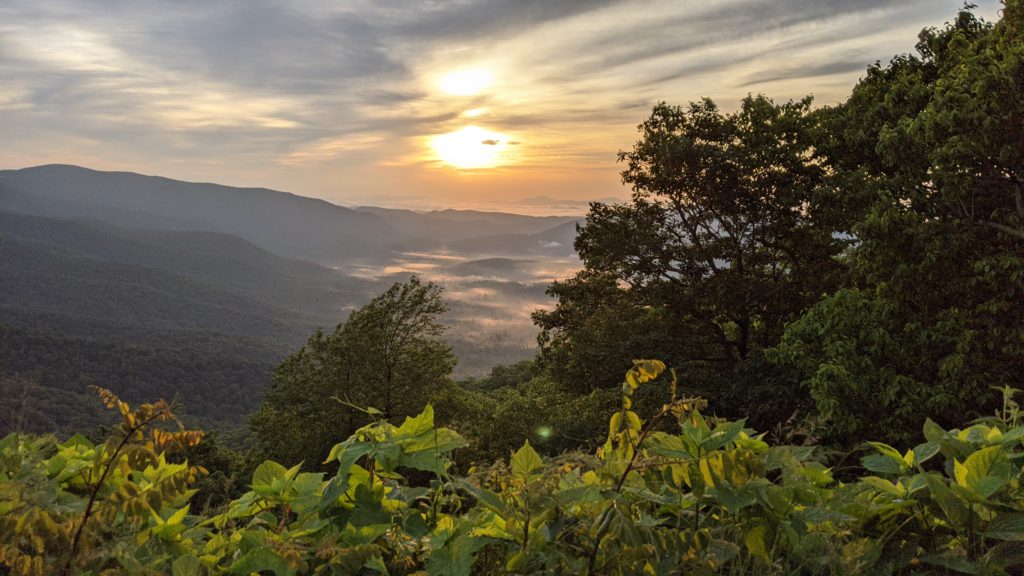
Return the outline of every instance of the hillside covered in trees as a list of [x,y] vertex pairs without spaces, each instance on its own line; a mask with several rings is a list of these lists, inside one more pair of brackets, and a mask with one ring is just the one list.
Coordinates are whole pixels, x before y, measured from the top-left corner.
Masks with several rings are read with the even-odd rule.
[[[0,172],[0,391],[17,400],[0,412],[0,433],[20,431],[72,433],[108,421],[83,398],[88,384],[108,387],[132,402],[159,396],[178,398],[188,406],[182,413],[193,424],[243,435],[246,418],[257,408],[275,367],[317,327],[336,322],[418,266],[433,265],[431,249],[439,255],[434,276],[445,276],[468,296],[450,301],[444,321],[454,327],[446,336],[458,353],[458,375],[484,375],[493,365],[531,357],[534,332],[524,308],[544,301],[545,276],[536,272],[556,259],[576,260],[571,251],[574,217],[539,217],[460,210],[420,212],[363,208],[356,210],[270,190],[251,190],[57,165]],[[487,258],[499,232],[518,259]],[[375,230],[357,244],[348,236],[363,234],[356,221]],[[556,236],[563,242],[553,247],[541,243]],[[248,208],[242,212],[229,208],[242,201]]]
[[[843,104],[815,108],[811,98],[781,103],[753,94],[730,113],[708,98],[688,105],[658,104],[640,127],[636,146],[618,154],[633,198],[621,204],[594,203],[574,239],[582,270],[549,286],[555,305],[533,315],[540,332],[536,359],[494,369],[488,377],[453,380],[453,348],[446,340],[444,290],[416,276],[396,282],[338,324],[315,330],[283,360],[250,422],[252,445],[239,453],[185,425],[166,401],[131,406],[105,387],[93,390],[119,421],[112,428],[69,437],[13,433],[0,442],[0,570],[15,574],[454,574],[1019,574],[1024,568],[1024,429],[1018,399],[1024,363],[1024,3],[1008,0],[997,23],[984,22],[965,7],[947,26],[922,30],[916,52],[871,66]],[[10,215],[0,247],[38,265],[24,278],[0,280],[4,289],[26,298],[11,309],[46,321],[48,310],[28,297],[65,257]],[[289,285],[244,295],[245,268],[204,287],[214,293],[238,280],[225,299],[245,297],[268,309],[288,303]],[[73,394],[84,394],[60,359],[18,354]],[[62,233],[79,235],[83,251],[100,249],[94,233],[130,234],[98,224],[63,224]],[[103,261],[77,274],[85,279],[111,266],[134,266],[133,255],[105,247]],[[18,418],[45,424],[46,403],[4,415],[19,428]],[[173,315],[174,329],[202,331],[209,315]],[[31,350],[34,335],[6,329],[6,348]],[[318,278],[321,269],[267,255],[267,271],[286,265]],[[3,380],[5,396],[30,398],[32,389],[18,378]],[[273,322],[270,314],[222,317],[217,324]],[[139,286],[177,284],[139,271]],[[203,402],[231,401],[220,388],[204,392]],[[62,352],[73,358],[84,342],[61,341]],[[145,365],[147,347],[123,357]],[[155,247],[149,232],[132,245]],[[53,393],[54,407],[70,397]]]

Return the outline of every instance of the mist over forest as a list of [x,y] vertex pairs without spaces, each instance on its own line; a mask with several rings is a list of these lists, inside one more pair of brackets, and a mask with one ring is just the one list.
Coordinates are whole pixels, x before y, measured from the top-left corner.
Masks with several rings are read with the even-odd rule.
[[[102,384],[129,398],[145,398],[145,392],[183,399],[188,414],[213,427],[239,426],[258,403],[275,366],[317,327],[333,328],[379,292],[414,275],[443,286],[449,309],[442,318],[458,360],[454,377],[485,376],[494,366],[529,359],[535,354],[537,330],[529,315],[552,302],[544,292],[552,281],[572,274],[581,266],[572,248],[578,218],[521,216],[512,214],[452,210],[425,212],[367,207],[351,209],[278,191],[189,183],[129,173],[100,172],[74,166],[56,165],[0,172],[0,236],[3,240],[1,321],[8,341],[3,350],[5,383],[21,397],[3,424],[31,430],[72,429],[95,424],[96,411],[79,412],[78,403],[66,403],[63,413],[42,408],[61,392],[80,399],[88,384]],[[161,360],[156,368],[113,363],[111,347],[123,348],[132,355]],[[85,366],[71,380],[60,365]],[[71,357],[56,361],[54,348]]]

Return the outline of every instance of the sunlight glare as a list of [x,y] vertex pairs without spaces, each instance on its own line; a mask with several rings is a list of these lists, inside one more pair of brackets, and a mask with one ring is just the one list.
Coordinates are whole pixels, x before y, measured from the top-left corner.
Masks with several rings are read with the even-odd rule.
[[494,132],[475,126],[467,126],[456,131],[434,137],[430,144],[441,161],[456,168],[463,169],[491,168],[497,166],[502,160],[502,152],[508,147],[508,140],[506,135]]
[[439,85],[442,90],[449,94],[457,96],[471,96],[479,93],[492,84],[494,79],[492,74],[488,71],[483,69],[466,69],[449,73],[440,79]]

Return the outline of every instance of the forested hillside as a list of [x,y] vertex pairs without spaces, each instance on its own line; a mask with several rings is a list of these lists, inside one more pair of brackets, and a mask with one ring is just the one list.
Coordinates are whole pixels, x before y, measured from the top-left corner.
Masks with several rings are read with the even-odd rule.
[[[381,243],[357,256],[335,254],[341,270],[311,263],[325,254],[317,243],[302,247],[304,260],[287,258],[266,249],[293,250],[258,234],[243,238],[253,230],[292,238],[287,226],[297,226],[303,210],[315,212],[322,203],[282,193],[186,183],[122,173],[104,173],[67,166],[4,172],[0,178],[0,293],[0,325],[7,336],[0,347],[0,374],[5,388],[21,391],[25,415],[0,420],[0,431],[84,430],[102,421],[94,410],[76,408],[77,403],[59,399],[62,390],[78,400],[89,384],[106,386],[134,402],[156,395],[180,396],[191,422],[220,429],[242,426],[271,380],[272,369],[318,326],[333,327],[391,282],[408,278],[408,272],[383,273],[401,254]],[[448,319],[457,326],[446,335],[459,354],[461,373],[482,374],[498,363],[517,361],[532,354],[526,306],[542,298],[542,285],[526,268],[492,267],[483,278],[442,270],[467,291],[481,290],[514,304],[507,308],[484,305],[477,299],[453,302]],[[400,213],[396,226],[432,234],[420,248],[443,247],[451,237],[465,240],[482,231],[506,230],[517,238],[574,220],[467,211],[418,212],[377,210],[384,214]],[[376,217],[335,206],[326,210],[330,233],[315,242],[347,242],[349,217],[373,224]],[[254,206],[247,212],[218,211],[214,205],[243,198]],[[525,325],[529,334],[510,337],[501,326],[510,320]],[[279,213],[281,225],[267,226],[259,218]],[[398,251],[401,233],[387,238]],[[355,276],[356,263],[373,274]],[[375,233],[390,234],[385,223]]]
[[274,366],[323,320],[342,317],[344,307],[369,297],[369,283],[341,276],[311,263],[278,257],[236,237],[216,233],[134,229],[88,220],[67,220],[0,212],[0,386],[15,399],[0,423],[0,430],[57,431],[86,430],[101,421],[90,403],[81,401],[88,385],[101,385],[117,390],[133,401],[157,396],[178,397],[188,405],[187,413],[211,428],[238,426],[257,405]]

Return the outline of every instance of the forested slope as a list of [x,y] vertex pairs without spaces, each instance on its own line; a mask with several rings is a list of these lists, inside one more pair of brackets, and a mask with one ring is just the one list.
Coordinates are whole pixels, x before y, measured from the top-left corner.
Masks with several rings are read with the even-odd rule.
[[98,422],[96,411],[77,408],[88,384],[103,385],[129,398],[178,395],[187,405],[185,413],[212,427],[239,425],[258,404],[273,367],[316,326],[342,318],[345,306],[366,298],[367,285],[311,263],[277,257],[239,238],[217,233],[131,229],[89,220],[67,220],[0,212],[0,382],[5,392],[22,399],[11,404],[14,415],[0,419],[0,429],[67,430],[88,428]]

